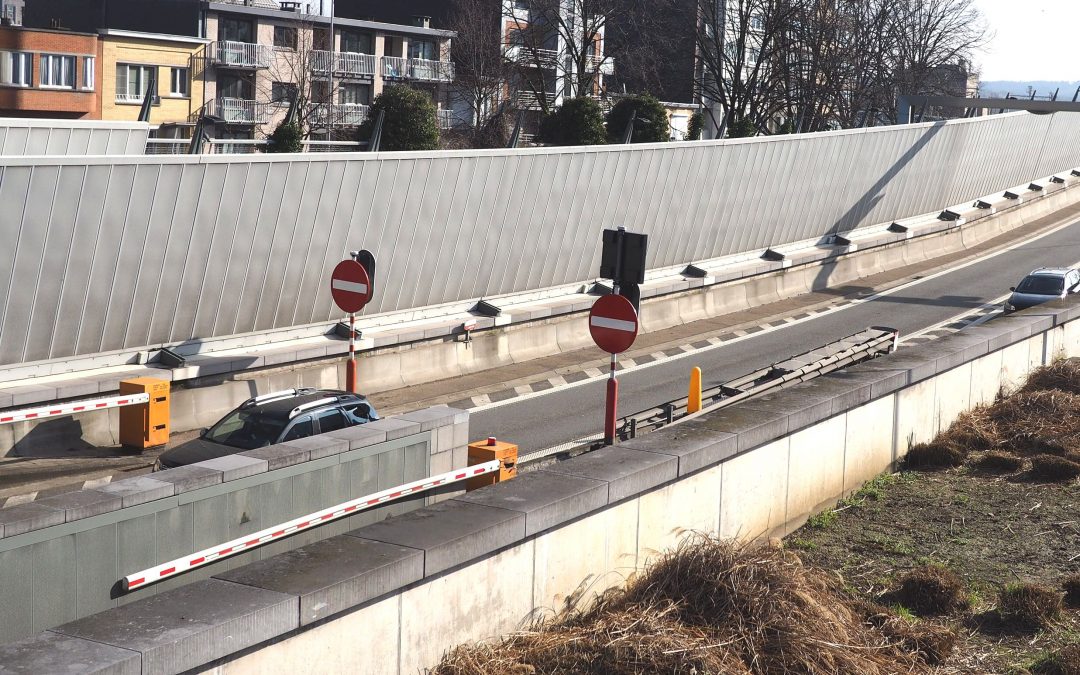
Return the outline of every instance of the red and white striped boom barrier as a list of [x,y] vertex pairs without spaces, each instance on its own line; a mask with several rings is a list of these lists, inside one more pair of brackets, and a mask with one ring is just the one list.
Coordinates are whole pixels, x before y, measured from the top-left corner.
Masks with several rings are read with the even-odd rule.
[[0,424],[37,420],[96,410],[149,403],[151,395],[144,393],[139,393],[79,401],[49,406],[4,412],[0,412]]
[[123,588],[128,591],[180,574],[224,558],[256,548],[262,545],[372,507],[410,495],[477,476],[500,471],[500,460],[492,460],[465,468],[433,476],[351,500],[255,533],[125,576],[122,580]]

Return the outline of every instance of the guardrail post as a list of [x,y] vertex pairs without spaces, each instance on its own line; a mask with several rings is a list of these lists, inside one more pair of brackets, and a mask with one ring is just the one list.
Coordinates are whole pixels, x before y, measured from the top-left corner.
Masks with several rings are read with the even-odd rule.
[[468,444],[468,465],[472,466],[495,460],[501,462],[499,471],[470,478],[466,483],[466,492],[514,478],[517,474],[518,445],[499,441],[494,437],[489,437],[485,440]]
[[687,408],[687,414],[695,413],[700,411],[702,407],[702,392],[701,379],[702,373],[700,367],[692,367],[689,388]]
[[168,441],[170,430],[170,382],[163,380],[145,377],[121,381],[119,385],[120,395],[139,394],[147,394],[150,400],[144,404],[126,406],[119,409],[119,441],[124,447],[141,451],[152,447],[165,445]]

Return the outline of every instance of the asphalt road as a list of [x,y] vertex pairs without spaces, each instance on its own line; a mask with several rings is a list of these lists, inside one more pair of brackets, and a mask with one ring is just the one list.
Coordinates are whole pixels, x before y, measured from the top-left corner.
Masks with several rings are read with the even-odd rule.
[[[902,337],[974,310],[1005,293],[1033,268],[1044,266],[1075,266],[1080,259],[1080,222],[966,266],[926,278],[876,298],[747,339],[654,366],[629,370],[619,376],[619,416],[642,410],[686,395],[690,367],[701,366],[704,387],[724,382],[871,326],[887,326],[899,329]],[[523,453],[543,449],[601,432],[606,386],[602,379],[581,386],[548,390],[546,394],[471,413],[470,427],[472,437],[494,436],[517,443]]]

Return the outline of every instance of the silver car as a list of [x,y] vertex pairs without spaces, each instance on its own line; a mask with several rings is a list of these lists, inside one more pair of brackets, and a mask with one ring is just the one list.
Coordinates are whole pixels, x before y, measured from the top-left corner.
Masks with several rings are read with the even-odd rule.
[[1034,270],[1023,279],[1016,287],[1010,288],[1012,294],[1003,306],[1006,313],[1028,308],[1050,300],[1062,298],[1071,293],[1076,293],[1080,288],[1080,270],[1065,268],[1039,268]]

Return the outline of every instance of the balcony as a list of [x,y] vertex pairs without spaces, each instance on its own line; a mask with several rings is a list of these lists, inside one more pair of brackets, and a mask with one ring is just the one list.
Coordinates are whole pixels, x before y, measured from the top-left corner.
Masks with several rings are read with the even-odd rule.
[[586,64],[590,70],[597,70],[601,74],[611,76],[614,71],[614,59],[594,56],[586,56]]
[[269,122],[271,115],[271,104],[257,102],[253,100],[223,97],[207,103],[204,110],[205,114],[221,118],[227,123],[240,124],[263,124]]
[[505,55],[507,59],[519,64],[531,66],[536,66],[545,69],[555,69],[559,67],[559,54],[556,50],[544,49],[530,49],[522,45],[511,45],[506,48]]
[[[518,91],[515,98],[518,107],[527,110],[542,110],[541,100],[535,92],[529,91]],[[543,95],[543,99],[546,103],[549,110],[555,106],[556,95],[553,93],[547,93]]]
[[447,61],[440,61],[421,59],[410,59],[399,57],[382,56],[381,74],[384,78],[433,82],[452,82],[455,75],[454,63]]
[[369,115],[369,106],[361,104],[352,104],[346,103],[338,104],[315,103],[310,106],[309,120],[312,127],[345,126],[358,126],[367,120]]
[[453,110],[449,109],[439,109],[437,112],[439,127],[442,130],[448,130],[460,125],[460,120],[455,115]]
[[[122,93],[117,93],[115,96],[115,103],[122,104],[143,104],[144,94]],[[154,96],[152,102],[154,106],[160,105],[160,96]]]
[[376,57],[372,54],[345,52],[312,51],[312,69],[317,73],[327,74],[331,72],[335,75],[349,77],[372,77],[376,72]]
[[211,62],[215,65],[222,67],[249,69],[260,69],[269,68],[273,51],[270,46],[249,43],[229,41],[217,41],[209,44],[206,49]]

